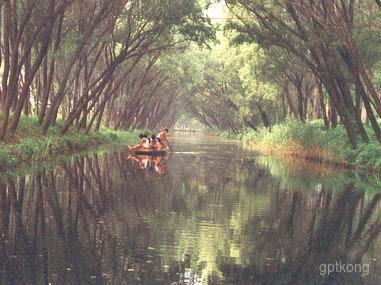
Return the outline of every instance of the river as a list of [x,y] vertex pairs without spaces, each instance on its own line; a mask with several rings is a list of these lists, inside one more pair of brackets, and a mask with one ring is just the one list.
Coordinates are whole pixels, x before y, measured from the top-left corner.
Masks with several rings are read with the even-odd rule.
[[3,175],[0,180],[0,284],[7,284],[244,284],[381,284],[381,239],[379,233],[381,229],[381,183],[378,177],[347,171],[336,170],[333,166],[308,163],[297,159],[286,160],[257,154],[237,142],[210,137],[178,135],[170,139],[176,153],[157,158],[132,157],[122,148],[95,151],[54,164],[40,165],[32,171]]

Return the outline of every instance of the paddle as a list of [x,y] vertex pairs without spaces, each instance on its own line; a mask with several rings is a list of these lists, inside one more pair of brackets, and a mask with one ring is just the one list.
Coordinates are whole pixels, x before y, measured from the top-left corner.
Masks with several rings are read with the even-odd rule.
[[173,153],[173,150],[168,140],[166,138],[166,141],[168,145],[171,152]]

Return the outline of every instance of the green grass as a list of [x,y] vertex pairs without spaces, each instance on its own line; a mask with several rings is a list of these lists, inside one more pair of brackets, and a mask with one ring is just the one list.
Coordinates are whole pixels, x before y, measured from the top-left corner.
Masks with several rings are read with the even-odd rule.
[[138,131],[115,131],[104,127],[98,132],[91,132],[88,134],[71,130],[63,136],[59,134],[63,122],[58,121],[49,131],[46,135],[42,135],[41,128],[36,117],[22,117],[17,132],[8,135],[8,144],[0,143],[0,169],[7,169],[12,168],[19,164],[46,160],[54,157],[71,154],[80,151],[102,144],[135,144],[138,140]]
[[[334,129],[325,130],[323,122],[319,120],[303,123],[293,120],[289,120],[284,123],[275,125],[270,132],[267,128],[262,128],[257,131],[250,129],[246,129],[237,136],[248,144],[253,145],[256,149],[261,150],[294,155],[312,159],[315,159],[337,163],[350,165],[362,168],[373,169],[381,169],[381,146],[376,139],[369,126],[366,127],[371,140],[369,144],[358,141],[357,149],[352,149],[348,141],[345,130],[341,125]],[[222,135],[226,136],[226,132]]]

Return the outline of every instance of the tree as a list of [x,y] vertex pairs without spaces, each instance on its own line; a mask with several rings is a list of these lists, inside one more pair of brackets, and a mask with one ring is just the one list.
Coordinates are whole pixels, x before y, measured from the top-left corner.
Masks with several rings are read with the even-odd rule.
[[[238,31],[242,39],[249,41],[256,41],[265,47],[274,46],[284,49],[298,58],[305,64],[324,86],[334,107],[338,113],[347,132],[351,146],[356,147],[356,139],[358,135],[367,143],[369,138],[354,104],[351,93],[352,81],[355,86],[355,91],[363,101],[372,124],[375,135],[381,141],[380,132],[371,105],[377,106],[379,100],[374,93],[374,88],[370,85],[357,48],[353,41],[353,25],[354,11],[354,1],[332,1],[328,3],[324,1],[294,1],[286,0],[272,3],[264,1],[226,1],[230,10],[239,20],[231,22],[228,26]],[[367,89],[371,96],[366,93],[359,76],[367,83]]]
[[[2,116],[0,132],[0,139],[4,140],[8,131],[17,130],[22,110],[27,115],[37,115],[44,135],[57,120],[63,120],[61,134],[65,133],[74,126],[79,130],[89,131],[93,127],[99,129],[105,110],[112,107],[117,98],[131,93],[125,79],[138,65],[140,61],[145,62],[151,58],[156,58],[152,64],[156,64],[157,58],[168,49],[176,49],[192,41],[200,45],[214,39],[214,30],[209,20],[203,16],[204,6],[197,1],[175,0],[151,0],[147,1],[115,0],[96,1],[84,0],[22,0],[22,1],[1,1],[1,22],[2,44],[0,62],[2,71],[0,101]],[[156,119],[165,115],[176,96],[164,96],[163,100],[157,99],[148,111],[142,109],[142,115],[152,111]],[[163,95],[163,90],[159,86],[169,83],[165,75],[149,85],[150,91]],[[145,101],[151,97],[142,92]]]
[[[29,95],[29,90],[33,80],[47,53],[53,29],[57,19],[61,17],[73,1],[61,0],[63,1],[56,1],[50,0],[46,2],[37,0],[29,0],[25,1],[4,1],[1,7],[3,24],[2,22],[3,41],[2,58],[1,62],[3,70],[2,77],[1,96],[2,124],[0,130],[0,140],[4,139],[7,131],[12,105],[15,110],[13,118],[12,127],[16,128],[25,103]],[[32,54],[36,48],[36,54]]]

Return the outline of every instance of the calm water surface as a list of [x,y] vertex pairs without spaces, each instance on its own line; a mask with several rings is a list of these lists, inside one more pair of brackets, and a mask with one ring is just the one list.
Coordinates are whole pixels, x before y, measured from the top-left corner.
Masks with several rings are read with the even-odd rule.
[[72,159],[54,166],[40,168],[31,174],[3,176],[0,180],[0,284],[255,284],[381,284],[381,239],[379,234],[381,230],[380,178],[351,173],[343,173],[329,167],[303,163],[297,160],[282,161],[273,157],[260,156],[237,143],[204,137],[177,136],[171,140],[176,153],[163,158],[131,157],[123,150],[100,152]]

